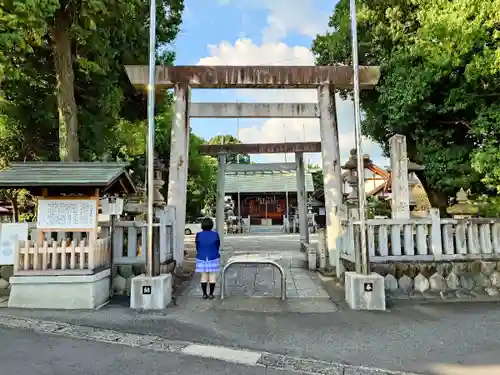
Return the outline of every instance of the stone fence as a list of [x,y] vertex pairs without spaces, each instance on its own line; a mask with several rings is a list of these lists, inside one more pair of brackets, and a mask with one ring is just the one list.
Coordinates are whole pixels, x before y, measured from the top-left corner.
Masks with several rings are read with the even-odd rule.
[[[10,276],[81,274],[86,275],[109,267],[112,250],[114,266],[112,272],[113,280],[117,294],[130,294],[130,283],[132,277],[145,272],[146,254],[147,224],[143,221],[124,221],[116,220],[112,234],[109,222],[100,222],[95,247],[89,246],[90,233],[84,232],[61,231],[57,232],[44,232],[44,238],[39,238],[35,223],[28,223],[29,230],[28,241],[20,241],[16,248],[13,265],[0,265],[0,296],[10,294]],[[172,221],[154,224],[156,245],[160,247],[160,261],[162,265],[167,263],[173,258],[174,242]],[[162,266],[162,272],[169,272],[170,268]]]
[[[440,293],[462,291],[495,295],[499,294],[500,280],[500,219],[478,218],[456,219],[440,218],[439,213],[436,209],[431,209],[430,217],[422,219],[375,219],[366,221],[367,245],[372,270],[385,276],[386,289],[395,293],[434,292]],[[343,231],[340,243],[340,263],[337,271],[340,275],[344,269],[353,270],[355,261],[359,253],[359,221],[353,220],[342,221]]]

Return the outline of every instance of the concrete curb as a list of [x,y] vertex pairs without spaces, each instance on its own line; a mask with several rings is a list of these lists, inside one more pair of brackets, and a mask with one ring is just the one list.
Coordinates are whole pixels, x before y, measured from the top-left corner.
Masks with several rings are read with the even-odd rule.
[[420,375],[416,373],[386,370],[377,368],[333,363],[311,359],[294,357],[264,352],[211,345],[204,345],[188,342],[170,340],[151,335],[141,335],[128,333],[120,331],[103,329],[51,321],[17,317],[8,315],[0,315],[0,327],[28,330],[42,334],[49,334],[110,344],[120,345],[147,350],[182,354],[208,358],[252,366],[261,366],[274,369],[313,375]]

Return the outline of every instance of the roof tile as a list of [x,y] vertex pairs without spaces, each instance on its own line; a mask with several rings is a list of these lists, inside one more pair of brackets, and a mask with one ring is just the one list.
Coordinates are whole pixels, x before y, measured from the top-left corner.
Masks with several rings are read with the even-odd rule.
[[[254,193],[258,192],[267,193],[297,192],[296,172],[263,172],[262,173],[234,174],[226,174],[225,179],[225,194],[244,193]],[[306,192],[314,192],[314,187],[311,173],[306,173],[305,176]]]

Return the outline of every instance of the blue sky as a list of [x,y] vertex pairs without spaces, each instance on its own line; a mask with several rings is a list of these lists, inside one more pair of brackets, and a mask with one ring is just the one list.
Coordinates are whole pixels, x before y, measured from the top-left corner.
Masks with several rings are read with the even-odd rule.
[[[314,65],[314,59],[309,49],[316,34],[326,31],[329,17],[332,13],[336,1],[314,0],[185,0],[185,10],[180,34],[173,46],[177,54],[176,65]],[[191,126],[196,134],[206,139],[219,134],[232,134],[246,143],[267,142],[319,141],[319,122],[315,119],[218,119],[191,119]],[[193,90],[192,100],[199,102],[203,101],[246,102],[316,102],[316,92],[312,90],[220,90]],[[352,101],[338,101],[337,110],[341,154],[342,160],[346,160],[350,148],[354,147],[354,117]],[[380,147],[367,140],[364,144],[363,151],[382,163]],[[253,161],[281,161],[285,159],[285,155],[252,155]],[[320,156],[316,154],[306,156],[311,162],[320,164]],[[293,160],[293,155],[288,155],[287,160]]]

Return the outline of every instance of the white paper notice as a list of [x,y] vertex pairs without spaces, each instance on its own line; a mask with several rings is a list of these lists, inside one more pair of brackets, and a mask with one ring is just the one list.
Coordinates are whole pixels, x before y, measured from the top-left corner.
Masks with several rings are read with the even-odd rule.
[[112,202],[111,203],[109,198],[102,198],[101,197],[100,202],[101,213],[105,215],[120,215],[123,213],[124,201],[122,198],[114,198]]
[[86,229],[91,230],[96,228],[97,222],[97,199],[41,199],[38,201],[37,224],[37,228],[44,230],[49,229],[58,230],[67,229],[82,230]]
[[0,225],[0,265],[10,265],[14,264],[14,254],[15,248],[17,241],[28,241],[28,223],[5,223]]
[[319,209],[319,215],[325,215],[326,213],[326,212],[325,208],[321,207]]

